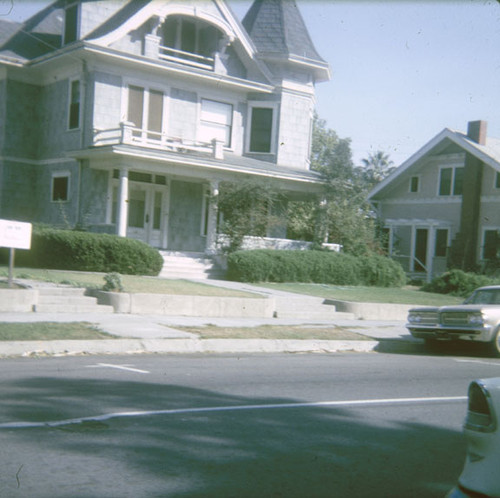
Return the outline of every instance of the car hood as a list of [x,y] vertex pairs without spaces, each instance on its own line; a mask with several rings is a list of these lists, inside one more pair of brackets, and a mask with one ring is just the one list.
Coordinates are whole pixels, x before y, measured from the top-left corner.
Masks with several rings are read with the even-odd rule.
[[500,305],[471,304],[462,304],[460,305],[453,305],[438,307],[419,307],[413,308],[408,311],[413,312],[456,312],[478,312],[486,310],[490,308],[497,308],[500,312]]

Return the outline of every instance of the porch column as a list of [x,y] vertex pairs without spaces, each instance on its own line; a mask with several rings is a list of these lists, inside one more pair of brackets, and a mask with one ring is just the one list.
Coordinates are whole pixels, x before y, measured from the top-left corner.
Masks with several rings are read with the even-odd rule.
[[206,247],[205,252],[208,254],[216,254],[217,250],[216,244],[217,242],[217,221],[218,205],[219,183],[218,181],[212,181],[210,185],[210,198],[208,204],[207,229],[206,243]]
[[128,169],[123,166],[120,170],[120,179],[118,195],[118,202],[117,231],[117,235],[122,237],[126,237],[127,230],[128,214],[129,193],[128,182]]

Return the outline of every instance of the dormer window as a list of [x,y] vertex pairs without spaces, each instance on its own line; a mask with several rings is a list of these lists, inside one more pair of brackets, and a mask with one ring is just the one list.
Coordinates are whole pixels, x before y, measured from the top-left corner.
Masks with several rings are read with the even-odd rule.
[[79,7],[78,3],[73,3],[66,6],[65,11],[64,34],[64,45],[74,42],[78,39],[78,21]]
[[191,65],[206,69],[213,69],[214,60],[213,56],[217,50],[219,41],[221,37],[221,33],[213,26],[204,22],[186,17],[178,16],[167,17],[164,23],[161,30],[162,41],[163,45],[162,50],[162,58],[179,62],[187,63]]

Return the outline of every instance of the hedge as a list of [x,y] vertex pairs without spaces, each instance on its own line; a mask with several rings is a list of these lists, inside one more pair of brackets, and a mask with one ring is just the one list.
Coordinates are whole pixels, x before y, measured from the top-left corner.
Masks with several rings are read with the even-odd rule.
[[[123,274],[156,276],[161,270],[163,265],[163,259],[157,250],[142,242],[132,239],[110,235],[76,231],[34,227],[30,251],[16,250],[15,260],[16,266],[65,270],[105,272],[106,273],[115,272]],[[4,264],[8,261],[7,250],[3,250],[1,259]]]
[[385,287],[396,286],[402,286],[406,281],[406,276],[400,264],[388,258],[378,255],[374,255],[359,257],[341,253],[322,251],[252,250],[248,251],[236,251],[228,256],[228,268],[227,277],[231,280],[246,282],[306,282],[342,285],[361,285]]
[[422,291],[466,297],[470,295],[476,288],[483,286],[492,285],[499,282],[486,276],[462,271],[463,270],[454,269],[435,278],[429,283],[424,285],[421,289]]

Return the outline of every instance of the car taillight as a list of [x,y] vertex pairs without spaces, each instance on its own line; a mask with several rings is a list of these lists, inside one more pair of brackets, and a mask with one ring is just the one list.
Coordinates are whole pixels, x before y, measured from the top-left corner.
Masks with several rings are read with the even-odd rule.
[[496,421],[490,401],[490,397],[488,392],[484,386],[478,381],[475,381],[470,384],[468,394],[468,410],[465,422],[465,428],[471,430],[483,432],[493,432],[496,428]]

